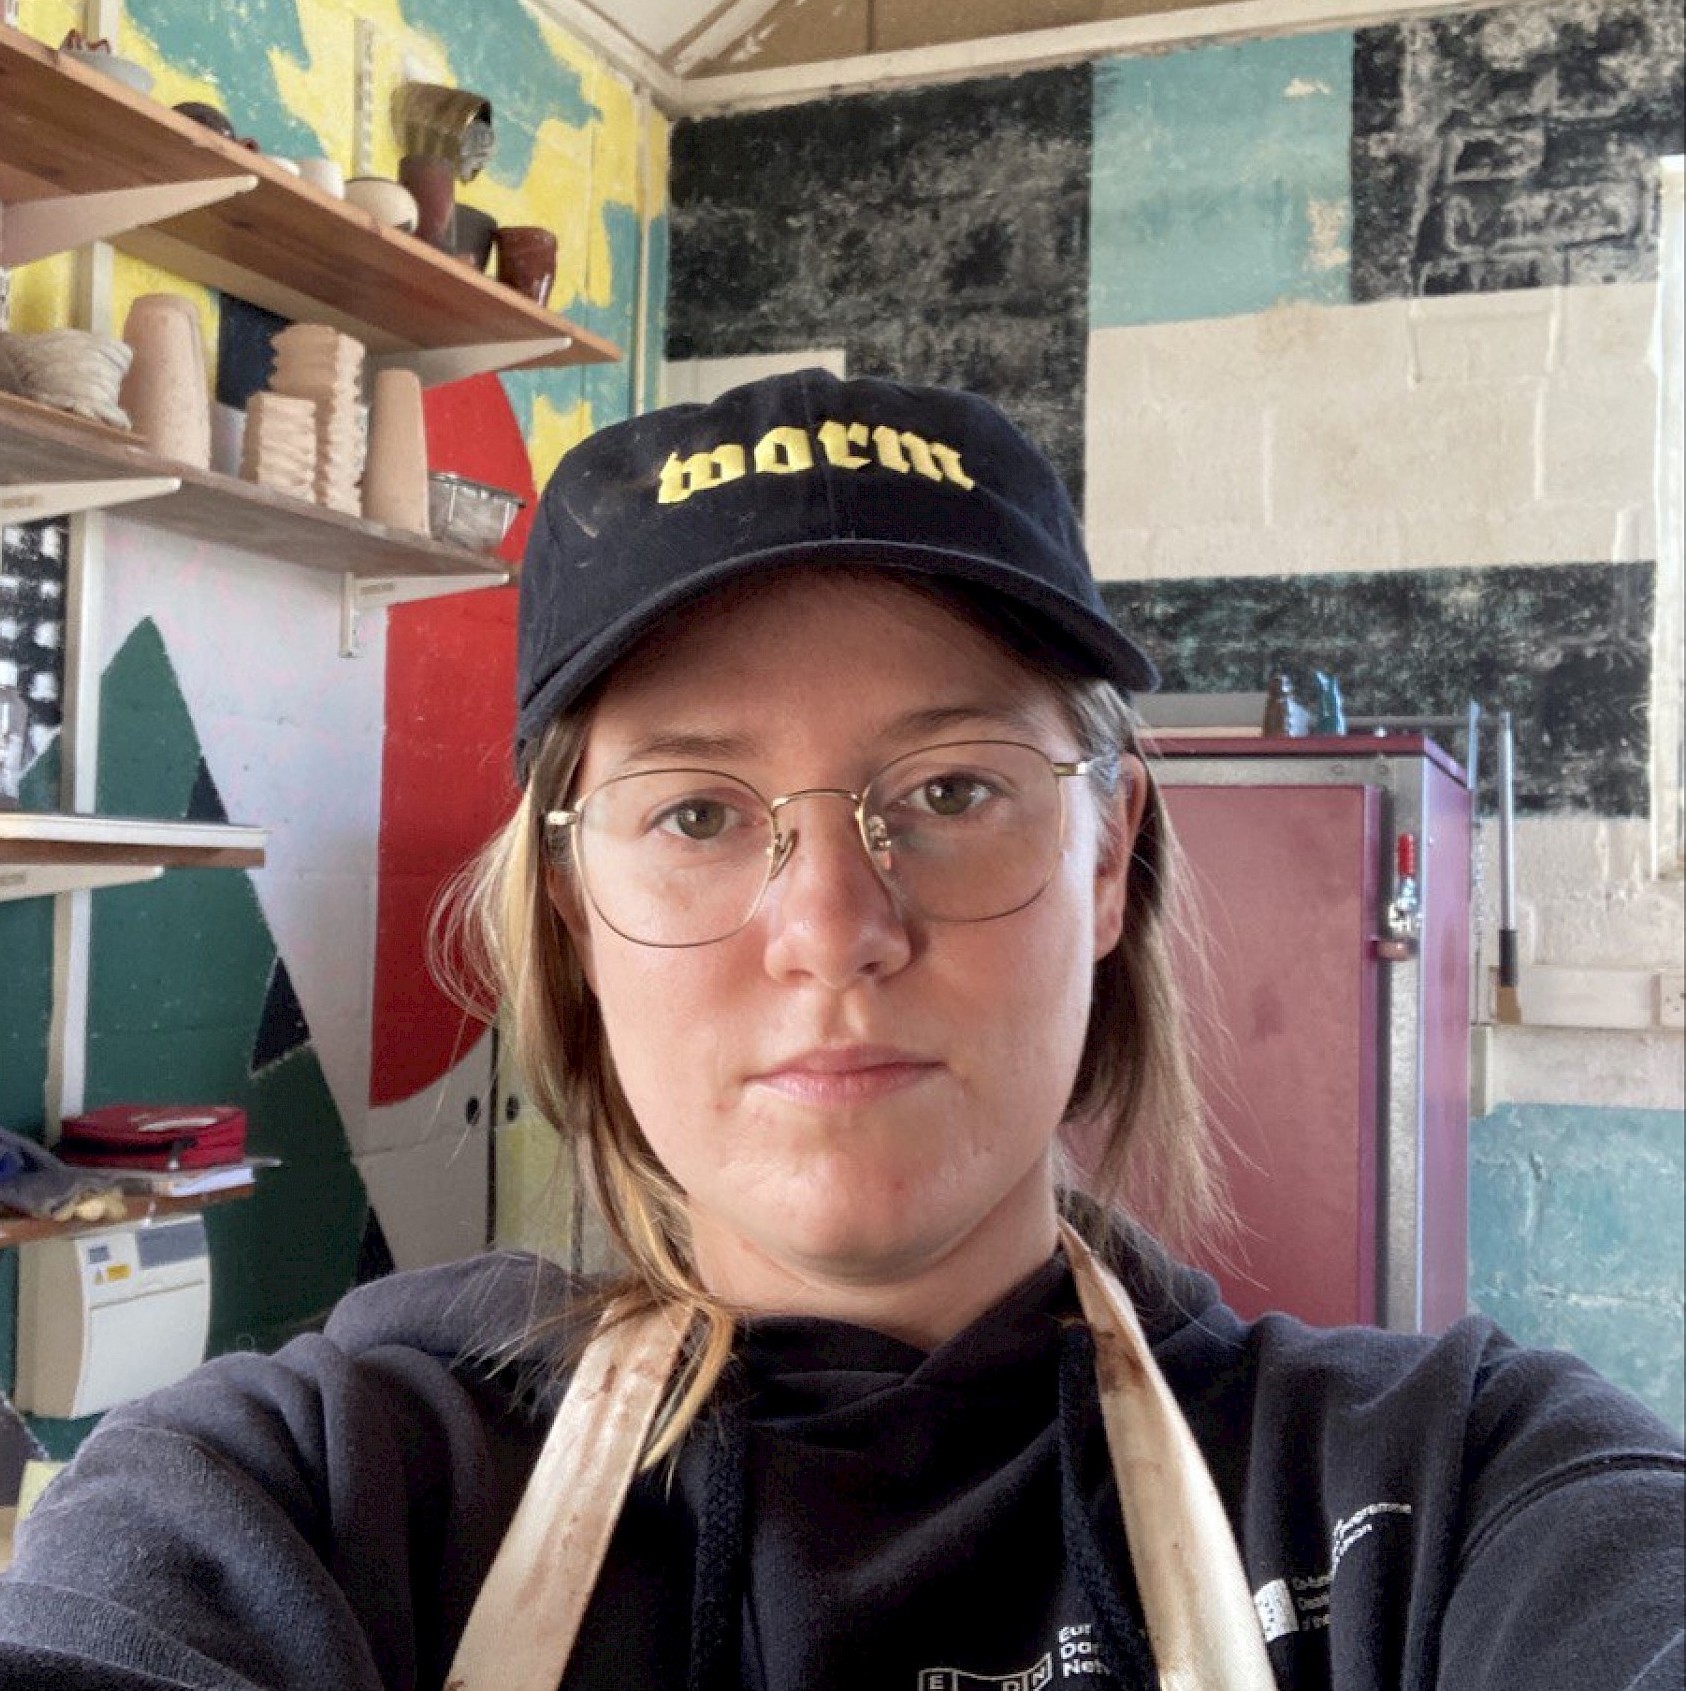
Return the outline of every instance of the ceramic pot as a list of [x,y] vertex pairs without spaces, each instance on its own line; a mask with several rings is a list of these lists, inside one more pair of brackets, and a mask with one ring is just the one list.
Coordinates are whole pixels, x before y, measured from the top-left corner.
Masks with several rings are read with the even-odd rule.
[[494,239],[498,225],[492,216],[474,207],[458,204],[455,209],[455,223],[452,250],[456,256],[483,272],[489,263]]
[[399,163],[399,180],[414,198],[418,208],[418,219],[414,231],[419,238],[446,251],[453,250],[456,207],[455,202],[456,168],[450,159],[428,155],[407,155]]
[[190,300],[171,293],[141,295],[134,300],[125,322],[124,339],[135,352],[118,400],[135,430],[156,454],[205,469],[210,466],[210,413],[206,362],[197,309]]
[[345,184],[345,196],[348,202],[368,212],[379,223],[408,233],[415,229],[420,214],[414,197],[402,184],[390,179],[378,177],[354,177]]
[[424,535],[429,532],[428,464],[420,379],[413,371],[399,369],[379,370],[374,380],[362,494],[363,515],[370,520]]
[[300,158],[297,162],[301,178],[336,198],[344,198],[346,190],[345,179],[339,166],[329,158],[318,156]]
[[460,181],[471,181],[490,158],[494,144],[491,103],[478,93],[442,85],[406,82],[394,90],[391,103],[393,126],[405,154],[440,156],[450,161]]
[[497,257],[497,276],[500,281],[544,305],[547,301],[554,279],[557,260],[557,238],[550,230],[532,226],[506,226],[498,229],[494,238]]

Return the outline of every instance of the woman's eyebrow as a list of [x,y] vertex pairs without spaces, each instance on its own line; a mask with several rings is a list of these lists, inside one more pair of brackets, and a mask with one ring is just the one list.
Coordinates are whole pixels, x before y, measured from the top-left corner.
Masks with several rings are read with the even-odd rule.
[[975,729],[981,726],[1010,731],[1015,735],[1028,735],[1047,725],[1033,709],[1025,706],[976,702],[924,708],[908,712],[889,725],[886,736],[898,739],[920,739],[951,734],[958,729]]
[[[716,767],[764,757],[768,750],[763,736],[749,733],[674,729],[660,729],[640,736],[620,750],[614,762],[618,768],[655,761],[679,765]],[[1044,726],[1034,712],[1026,707],[973,702],[916,708],[891,720],[876,734],[878,738],[899,743],[926,742],[964,730],[975,733],[981,726],[1025,736]]]
[[616,762],[621,765],[659,760],[688,764],[740,760],[755,756],[760,749],[758,741],[751,736],[733,733],[712,733],[684,730],[663,730],[641,736],[622,750]]

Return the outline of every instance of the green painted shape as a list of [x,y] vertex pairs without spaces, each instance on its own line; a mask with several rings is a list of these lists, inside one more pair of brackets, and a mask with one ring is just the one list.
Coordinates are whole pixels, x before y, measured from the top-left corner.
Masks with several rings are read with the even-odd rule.
[[[48,1032],[51,1018],[54,902],[51,898],[30,898],[0,903],[0,1127],[38,1139],[43,1136]],[[61,763],[56,742],[27,770],[20,789],[20,807],[31,812],[57,809]],[[9,1343],[0,1335],[0,1353],[9,1354]]]
[[314,156],[329,152],[331,137],[323,137],[286,107],[273,72],[271,58],[277,51],[309,70],[312,62],[300,27],[297,0],[225,0],[212,23],[203,4],[180,0],[128,0],[127,21],[146,35],[163,58],[180,71],[212,82],[219,92],[219,103],[240,135],[255,137],[265,152],[285,157]]
[[1573,1350],[1677,1427],[1686,1426],[1686,1119],[1681,1111],[1508,1104],[1470,1125],[1470,1283],[1472,1300],[1521,1343]]
[[100,755],[97,777],[97,808],[102,814],[173,818],[185,817],[202,755],[159,630],[150,620],[143,620],[132,632],[102,678],[99,713]]
[[[339,1116],[314,1051],[307,1045],[254,1078],[249,1064],[277,951],[248,875],[232,871],[171,870],[159,881],[101,891],[93,899],[86,1094],[89,1106],[119,1101],[228,1102],[248,1111],[250,1150],[283,1159],[282,1169],[261,1176],[254,1196],[208,1212],[213,1289],[211,1349],[267,1346],[317,1322],[352,1283],[368,1205]],[[103,677],[98,788],[102,809],[120,803],[140,814],[182,816],[201,754],[198,739],[156,626],[145,620],[130,634]]]
[[1090,252],[1090,325],[1101,328],[1253,313],[1287,301],[1345,304],[1350,297],[1352,34],[1339,32],[1104,61],[1094,71]]
[[405,0],[402,9],[406,22],[436,38],[447,52],[453,85],[478,92],[491,103],[497,146],[485,174],[492,180],[512,188],[523,186],[533,165],[535,140],[542,124],[553,119],[579,130],[602,120],[603,113],[586,99],[579,73],[555,59],[523,0],[477,0],[470,6],[459,0]]
[[[44,1136],[49,1031],[52,1007],[54,901],[48,897],[0,902],[0,1126],[40,1141]],[[0,1389],[9,1392],[15,1381],[17,1250],[0,1250]],[[60,783],[60,753],[56,742],[26,772],[20,788],[20,808],[40,812],[57,808]]]

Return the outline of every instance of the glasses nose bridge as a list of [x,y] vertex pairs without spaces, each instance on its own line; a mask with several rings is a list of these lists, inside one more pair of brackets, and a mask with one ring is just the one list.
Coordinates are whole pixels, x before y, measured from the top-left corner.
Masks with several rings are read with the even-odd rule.
[[865,799],[865,793],[838,787],[811,787],[780,795],[766,802],[774,833],[772,861],[768,876],[769,882],[778,875],[788,861],[798,841],[799,831],[793,828],[787,831],[783,822],[783,810],[798,801],[818,797],[832,797],[846,802],[851,808],[857,838],[871,861],[871,849],[866,836],[862,809]]

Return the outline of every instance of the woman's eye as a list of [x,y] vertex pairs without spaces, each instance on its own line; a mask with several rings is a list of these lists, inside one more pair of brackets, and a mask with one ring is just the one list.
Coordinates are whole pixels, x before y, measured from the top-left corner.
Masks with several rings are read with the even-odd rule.
[[989,787],[974,776],[956,773],[943,775],[924,780],[917,792],[918,807],[940,817],[958,817],[966,814],[989,797]]
[[672,805],[657,818],[656,825],[659,830],[677,834],[686,839],[697,841],[709,841],[717,839],[732,827],[736,813],[731,807],[719,801],[703,798],[692,798]]

